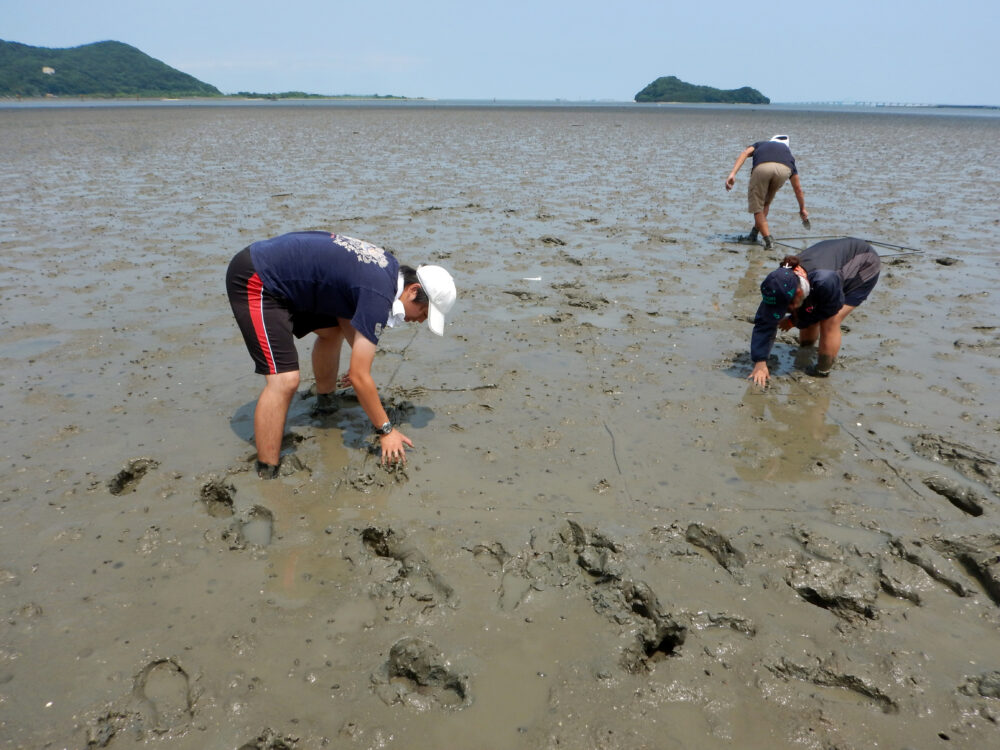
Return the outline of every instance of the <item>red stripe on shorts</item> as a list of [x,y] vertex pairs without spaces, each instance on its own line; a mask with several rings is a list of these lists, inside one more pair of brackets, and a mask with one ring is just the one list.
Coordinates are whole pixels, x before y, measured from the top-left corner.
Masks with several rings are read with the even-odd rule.
[[248,300],[250,314],[259,345],[266,360],[269,374],[276,374],[273,355],[271,350],[263,317],[263,286],[259,275],[254,273],[247,282]]

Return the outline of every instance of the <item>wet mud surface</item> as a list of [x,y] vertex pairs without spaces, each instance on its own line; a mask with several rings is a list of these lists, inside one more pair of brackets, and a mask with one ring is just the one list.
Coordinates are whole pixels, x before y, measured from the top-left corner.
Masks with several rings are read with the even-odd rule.
[[[984,748],[1000,743],[1000,442],[998,281],[995,155],[1000,119],[980,116],[669,108],[163,107],[0,109],[0,288],[4,297],[0,583],[0,748],[492,748]],[[389,414],[415,443],[405,467],[380,467],[363,411],[348,390],[317,411],[306,342],[300,348],[304,382],[289,417],[281,478],[262,483],[253,472],[252,413],[260,385],[229,312],[222,279],[230,257],[251,241],[294,229],[328,228],[383,244],[408,263],[437,262],[453,270],[461,296],[443,339],[415,326],[386,333],[373,369]],[[884,249],[884,272],[871,298],[847,319],[842,352],[828,380],[806,375],[811,356],[783,333],[774,347],[767,391],[747,383],[749,333],[763,275],[805,238],[846,233],[923,250],[910,255]],[[811,233],[797,224],[792,192],[780,192],[769,217],[781,244],[774,253],[734,240],[748,229],[744,174],[730,195],[722,183],[741,147],[774,132],[791,132],[812,219]]]

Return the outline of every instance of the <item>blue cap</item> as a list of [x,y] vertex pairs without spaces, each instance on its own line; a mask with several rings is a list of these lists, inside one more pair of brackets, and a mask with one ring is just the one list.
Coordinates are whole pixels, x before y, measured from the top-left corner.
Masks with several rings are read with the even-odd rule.
[[780,319],[786,314],[790,303],[799,287],[799,281],[798,276],[793,269],[786,267],[780,267],[767,275],[760,285],[764,310],[767,315]]

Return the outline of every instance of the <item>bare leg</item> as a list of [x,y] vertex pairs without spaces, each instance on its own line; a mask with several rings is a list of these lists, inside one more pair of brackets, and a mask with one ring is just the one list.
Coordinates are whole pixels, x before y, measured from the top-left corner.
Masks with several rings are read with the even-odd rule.
[[809,347],[815,344],[820,335],[820,328],[819,323],[817,323],[804,329],[801,329],[799,333],[799,343],[801,347]]
[[811,373],[818,376],[825,377],[829,374],[841,344],[842,334],[841,325],[843,320],[855,308],[845,304],[835,315],[819,323],[820,333],[817,364]]
[[841,345],[842,337],[841,324],[854,307],[845,304],[836,314],[818,324],[820,329],[819,346],[818,353],[833,358],[838,354]]
[[763,211],[754,213],[755,226],[762,237],[770,235],[770,232],[767,218],[769,206],[765,206]]
[[336,386],[341,348],[344,340],[343,333],[339,327],[320,329],[316,331],[317,337],[312,353],[312,362],[317,394],[325,394],[333,392]]
[[294,371],[266,376],[266,384],[259,398],[255,409],[254,424],[255,439],[259,461],[274,466],[278,466],[286,417],[292,399],[299,385],[300,371]]

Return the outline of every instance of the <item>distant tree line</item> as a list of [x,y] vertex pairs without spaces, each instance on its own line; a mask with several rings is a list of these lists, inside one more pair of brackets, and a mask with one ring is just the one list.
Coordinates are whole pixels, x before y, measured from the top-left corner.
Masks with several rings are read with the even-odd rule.
[[245,98],[250,98],[276,100],[281,99],[310,99],[314,98],[331,99],[338,99],[342,98],[353,99],[403,99],[408,98],[394,95],[381,95],[377,94],[363,95],[354,95],[350,94],[336,95],[331,95],[313,94],[297,91],[293,91],[278,93],[261,93],[241,91],[234,96]]
[[223,95],[217,88],[179,71],[129,45],[115,41],[106,41],[64,49],[49,49],[0,40],[0,96],[42,97],[48,96],[161,97],[210,97]]
[[635,95],[635,102],[721,103],[769,104],[771,100],[752,87],[746,87],[730,90],[723,90],[707,86],[696,85],[684,82],[674,76],[667,76],[658,78]]

